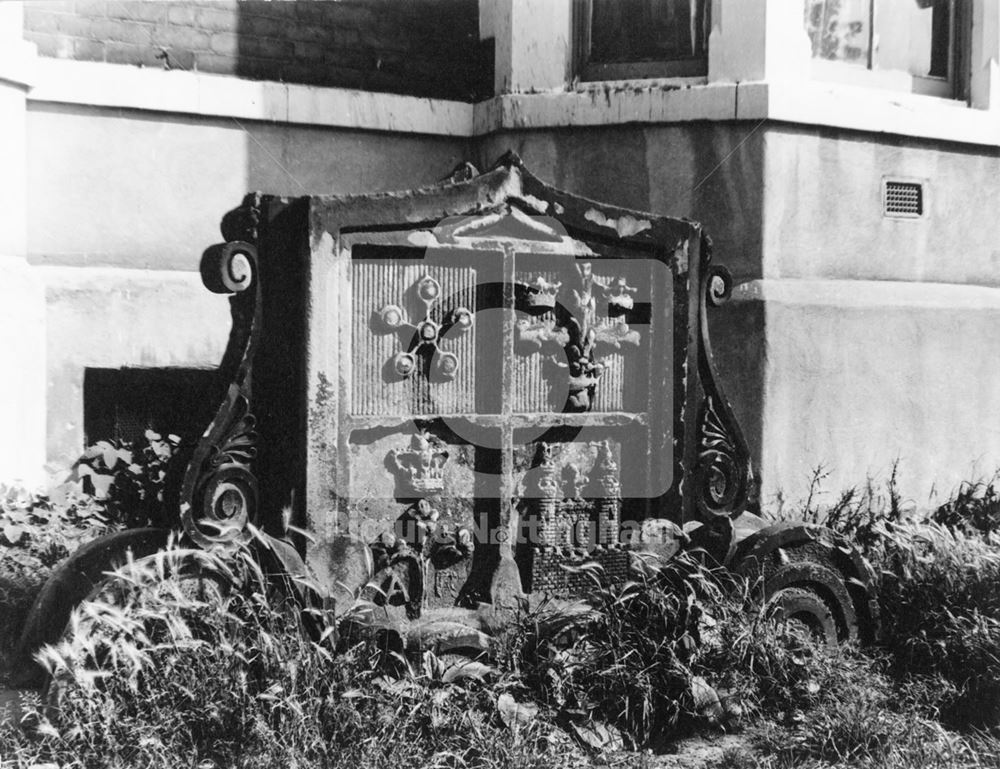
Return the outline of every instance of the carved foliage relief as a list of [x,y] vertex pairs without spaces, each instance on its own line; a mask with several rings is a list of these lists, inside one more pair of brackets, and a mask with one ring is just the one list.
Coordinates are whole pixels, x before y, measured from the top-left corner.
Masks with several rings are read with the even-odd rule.
[[634,390],[639,383],[627,381],[635,368],[634,352],[642,342],[643,332],[633,326],[637,289],[624,275],[596,274],[592,262],[578,262],[568,269],[558,271],[520,272],[516,303],[518,312],[515,328],[515,350],[520,356],[515,362],[515,411],[561,411],[574,412],[623,410],[628,408],[630,389]]

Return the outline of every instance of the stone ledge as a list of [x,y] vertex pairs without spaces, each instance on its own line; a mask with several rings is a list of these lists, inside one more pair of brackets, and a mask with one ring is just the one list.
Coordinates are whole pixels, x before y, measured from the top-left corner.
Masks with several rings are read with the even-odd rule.
[[5,81],[21,88],[31,88],[38,81],[38,70],[35,44],[25,41],[17,41],[14,45],[0,44],[0,81]]
[[1000,147],[1000,111],[973,109],[958,101],[873,88],[809,81],[700,84],[694,81],[646,80],[583,84],[573,90],[507,94],[473,105],[462,102],[344,89],[244,80],[230,76],[135,67],[105,63],[68,61],[42,57],[35,59],[36,84],[28,94],[29,100],[299,124],[472,138],[500,131],[634,123],[665,124],[695,121],[773,121],[838,127],[859,131]]
[[733,290],[732,302],[758,302],[794,305],[841,307],[865,307],[981,310],[1000,311],[1000,287],[921,282],[850,280],[760,279],[742,283]]
[[460,102],[336,88],[325,88],[268,81],[250,81],[229,76],[135,67],[99,62],[76,62],[41,57],[36,60],[37,84],[28,94],[29,101],[88,105],[229,118],[450,136],[470,136],[472,131],[472,105]]

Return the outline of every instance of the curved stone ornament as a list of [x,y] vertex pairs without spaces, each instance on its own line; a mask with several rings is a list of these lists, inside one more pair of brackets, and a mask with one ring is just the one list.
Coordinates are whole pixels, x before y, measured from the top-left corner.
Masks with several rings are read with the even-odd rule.
[[182,491],[181,520],[186,534],[197,544],[204,547],[248,542],[250,538],[248,523],[257,517],[257,482],[250,469],[251,461],[255,458],[257,437],[254,417],[249,413],[248,402],[236,384],[230,384],[227,396],[215,419],[203,437],[189,466]]
[[752,473],[749,448],[715,374],[709,331],[707,307],[718,307],[731,296],[732,280],[730,273],[724,267],[711,265],[711,243],[706,236],[702,241],[703,253],[699,308],[700,342],[698,354],[698,370],[704,394],[698,417],[697,456],[693,476],[693,485],[696,507],[704,519],[709,520],[739,516],[745,510],[752,487]]
[[[258,490],[251,466],[257,452],[256,419],[250,412],[251,369],[260,326],[261,293],[255,246],[244,240],[234,240],[208,248],[202,257],[201,274],[207,288],[216,293],[230,293],[232,328],[221,368],[222,375],[229,380],[228,391],[213,420],[201,438],[186,469],[180,492],[180,518],[186,535],[200,547],[229,546],[249,541],[251,534],[248,524],[257,518]],[[223,233],[256,239],[256,226],[259,216],[251,198],[247,203],[223,221]]]

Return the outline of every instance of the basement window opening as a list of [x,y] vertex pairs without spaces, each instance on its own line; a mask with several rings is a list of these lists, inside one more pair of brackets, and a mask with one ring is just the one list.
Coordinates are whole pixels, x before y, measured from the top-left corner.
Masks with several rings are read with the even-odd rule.
[[213,369],[171,368],[123,368],[119,369],[87,368],[84,373],[84,422],[85,444],[90,445],[102,440],[133,442],[143,437],[147,429],[162,435],[175,434],[186,440],[196,439],[211,421],[217,404],[218,372]]

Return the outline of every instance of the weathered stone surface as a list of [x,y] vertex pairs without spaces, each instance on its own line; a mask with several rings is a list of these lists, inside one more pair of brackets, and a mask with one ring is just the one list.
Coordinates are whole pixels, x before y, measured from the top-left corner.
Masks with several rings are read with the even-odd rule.
[[490,649],[490,637],[472,624],[474,617],[464,617],[462,622],[456,617],[448,618],[447,613],[445,617],[437,618],[432,615],[426,619],[412,623],[403,628],[404,643],[408,651],[416,651],[431,650],[437,653],[459,652],[474,656],[488,653]]
[[504,723],[513,730],[530,726],[538,714],[538,707],[532,703],[518,703],[513,696],[505,692],[500,695],[497,700],[497,708]]
[[475,659],[488,658],[491,653],[492,635],[498,628],[495,618],[476,611],[453,608],[427,610],[420,618],[410,619],[400,606],[362,611],[354,611],[344,618],[341,625],[341,639],[347,643],[363,640],[375,643],[383,649],[407,655],[416,660],[427,650],[441,656]]
[[[306,519],[320,540],[308,553],[314,568],[353,591],[375,576],[365,595],[379,606],[403,606],[410,620],[437,607],[483,603],[513,611],[529,591],[559,596],[585,593],[593,586],[592,564],[611,582],[626,579],[629,559],[621,541],[624,497],[644,500],[644,517],[726,516],[742,510],[748,477],[744,444],[713,378],[704,319],[696,333],[686,323],[729,291],[725,271],[711,266],[696,225],[595,203],[554,190],[533,177],[511,154],[486,173],[408,192],[289,201],[261,199],[261,259],[285,266],[306,258],[309,276],[291,291],[308,291],[308,298],[264,323],[264,328],[301,324],[308,341],[306,383],[293,394],[306,418]],[[310,255],[283,253],[284,245],[309,236]],[[676,433],[683,405],[699,417],[683,434]],[[283,221],[280,210],[308,204],[309,215]],[[269,384],[254,384],[264,399],[289,398],[285,382],[281,393],[267,394]],[[680,493],[685,473],[694,473],[687,497]]]

